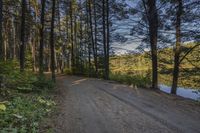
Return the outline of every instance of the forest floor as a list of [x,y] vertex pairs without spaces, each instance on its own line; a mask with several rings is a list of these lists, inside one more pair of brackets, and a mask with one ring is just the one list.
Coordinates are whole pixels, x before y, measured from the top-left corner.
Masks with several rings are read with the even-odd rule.
[[169,95],[159,91],[154,91],[146,89],[139,89],[125,85],[119,84],[115,82],[83,77],[69,76],[59,76],[57,79],[57,90],[55,96],[58,103],[57,112],[53,116],[53,120],[52,124],[54,132],[59,133],[166,133],[171,132],[176,133],[199,133],[200,131],[199,125],[200,121],[200,105],[196,102],[176,96]]

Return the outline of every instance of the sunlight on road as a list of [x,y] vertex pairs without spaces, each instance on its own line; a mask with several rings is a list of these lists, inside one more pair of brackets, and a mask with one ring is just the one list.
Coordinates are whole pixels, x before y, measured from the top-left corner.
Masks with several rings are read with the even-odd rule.
[[82,82],[86,81],[88,79],[86,78],[78,80],[77,80],[73,82],[71,86],[77,85],[81,83]]

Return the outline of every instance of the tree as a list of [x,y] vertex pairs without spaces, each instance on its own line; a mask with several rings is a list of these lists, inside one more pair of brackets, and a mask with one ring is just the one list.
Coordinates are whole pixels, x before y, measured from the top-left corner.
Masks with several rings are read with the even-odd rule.
[[3,58],[3,43],[2,30],[3,26],[2,28],[3,22],[3,4],[2,0],[0,0],[0,60],[4,59]]
[[182,0],[178,0],[176,1],[178,6],[176,17],[176,43],[175,50],[174,63],[173,78],[171,93],[174,94],[176,94],[177,86],[178,82],[179,68],[180,53],[181,35],[181,18],[183,10],[182,4]]
[[70,19],[71,33],[71,39],[70,37],[71,42],[70,40],[71,46],[71,65],[72,71],[73,73],[74,65],[74,42],[73,29],[73,4],[72,0],[70,2]]
[[42,0],[41,3],[42,1],[41,5],[42,4],[41,14],[41,18],[40,23],[41,21],[40,32],[40,43],[39,58],[39,63],[40,67],[39,65],[39,70],[40,74],[43,74],[44,68],[43,62],[44,58],[43,56],[44,52],[43,54],[44,48],[44,24],[45,20],[44,22],[45,10],[46,0]]
[[54,40],[54,28],[55,14],[55,4],[56,4],[55,0],[53,0],[52,3],[52,11],[51,18],[52,16],[51,21],[51,27],[50,38],[50,42],[51,56],[51,65],[52,79],[55,83],[56,80],[55,73],[55,53],[54,49],[55,51]]
[[105,68],[104,77],[105,79],[109,79],[109,56],[108,58],[109,54],[109,47],[108,49],[109,45],[108,47],[109,41],[109,32],[108,34],[109,28],[109,22],[108,17],[109,17],[108,13],[109,13],[108,5],[108,1],[102,0],[102,12],[103,22],[102,20],[103,24],[102,23],[103,27],[103,40],[104,56],[104,70]]
[[149,24],[149,35],[151,48],[151,52],[152,68],[152,88],[154,89],[158,89],[158,71],[157,54],[157,42],[158,26],[158,18],[156,4],[156,0],[148,0],[147,3],[147,16]]
[[94,38],[93,29],[93,24],[92,19],[93,21],[92,16],[92,6],[91,8],[92,4],[92,0],[88,0],[88,6],[89,18],[90,28],[91,40],[93,52],[94,61],[95,67],[95,75],[97,76],[98,72],[97,57],[96,48],[95,44],[96,45]]
[[22,0],[22,4],[21,19],[21,37],[20,52],[20,71],[23,72],[24,71],[25,59],[25,22],[26,12],[25,14],[26,10],[26,0]]
[[109,61],[110,53],[109,55],[110,51],[110,28],[109,15],[110,11],[109,13],[109,0],[106,0],[106,19],[107,33],[107,43],[106,41],[107,45],[107,49],[106,54],[107,54],[106,57],[105,61],[106,59],[106,69],[105,67],[106,71],[106,79],[109,79]]

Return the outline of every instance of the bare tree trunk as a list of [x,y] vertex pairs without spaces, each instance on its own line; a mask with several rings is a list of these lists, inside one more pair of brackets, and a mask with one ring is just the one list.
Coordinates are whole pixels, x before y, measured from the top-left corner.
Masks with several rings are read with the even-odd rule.
[[95,47],[95,45],[93,33],[93,29],[92,14],[91,6],[92,6],[91,0],[88,0],[88,7],[89,17],[90,29],[91,41],[93,52],[94,61],[95,67],[95,76],[97,76],[98,69],[97,66],[97,57]]
[[110,29],[109,25],[110,27],[109,22],[109,0],[106,0],[106,10],[107,14],[106,12],[107,19],[106,17],[106,22],[107,26],[106,24],[107,28],[107,39],[106,37],[107,41],[106,39],[107,43],[107,47],[106,45],[107,49],[107,53],[106,57],[107,55],[106,60],[106,79],[109,79],[109,57],[110,55],[109,54],[110,50],[109,52],[110,48]]
[[[96,51],[96,57],[97,59],[96,60],[98,63],[98,59],[97,56],[98,58],[97,44],[97,15],[96,8],[96,4],[95,0],[93,0],[93,5],[94,3],[93,7],[94,17],[94,27],[95,25],[94,30],[95,28],[94,33],[94,39],[95,51],[96,49],[95,53]],[[97,62],[96,67],[97,71],[96,75],[97,73],[97,77],[99,77],[98,74],[98,67],[99,67]]]
[[[81,10],[80,23],[80,49],[81,47],[80,51],[80,55],[78,56],[83,56],[83,29],[82,16],[83,15]],[[80,62],[81,60],[80,65],[81,65],[80,70],[81,74],[85,73],[83,72],[84,70],[84,64],[81,57],[79,58],[81,59]]]
[[152,58],[151,56],[152,62],[152,88],[154,89],[158,89],[158,71],[157,73],[158,69],[157,56],[157,40],[158,24],[158,18],[156,6],[156,0],[148,0],[147,3],[148,9],[148,13],[149,29],[150,42],[151,48],[151,52]]
[[32,50],[32,54],[33,64],[32,68],[34,73],[36,70],[36,42],[34,38],[32,38],[32,42],[30,42],[30,43]]
[[24,70],[25,64],[24,66],[25,62],[25,18],[26,4],[26,0],[22,0],[22,9],[21,24],[21,37],[20,52],[20,71],[23,72]]
[[[64,73],[65,62],[64,59],[65,55],[64,57],[65,53],[65,43],[62,43],[61,45],[62,49],[59,57],[59,67],[58,68],[61,73]],[[60,38],[62,36],[61,31],[62,33],[61,28],[61,22],[60,9],[60,5],[59,0],[57,4],[58,8],[58,22],[59,20],[58,24],[59,23],[58,27],[59,25],[58,29],[59,27],[59,32]]]
[[[67,30],[66,28],[67,36],[67,42],[66,42],[67,44],[68,46],[70,41],[68,40],[70,39],[69,34],[69,30],[68,17],[66,20],[66,26]],[[67,68],[70,68],[70,52],[68,52],[67,55]],[[66,15],[66,17],[67,17],[67,16]]]
[[104,79],[108,79],[108,74],[107,71],[108,73],[107,68],[107,41],[106,36],[107,38],[106,29],[106,7],[107,9],[106,5],[105,0],[102,0],[102,12],[103,22],[102,20],[103,24],[102,23],[103,27],[103,40],[104,54]]
[[75,64],[74,65],[76,69],[75,69],[77,72],[78,68],[77,70],[78,66],[78,55],[77,57],[78,53],[78,49],[77,38],[77,20],[76,15],[78,14],[75,14],[74,17],[74,54],[75,52],[74,56],[75,62],[74,61]]
[[3,4],[2,0],[0,0],[0,60],[3,60],[3,40],[2,31],[3,25],[2,27],[3,23],[2,20],[3,22]]
[[4,34],[4,48],[3,46],[4,50],[4,56],[3,54],[4,58],[4,61],[8,60],[7,59],[7,52],[8,40],[8,36],[7,29],[8,31],[7,26],[7,22],[4,23],[6,23],[5,26],[4,31],[5,29]]
[[72,72],[73,74],[74,66],[74,42],[72,41],[74,41],[73,37],[74,39],[73,34],[73,5],[71,0],[70,2],[70,19],[71,33],[71,40],[70,38],[71,42],[71,64]]
[[180,52],[181,36],[181,16],[183,11],[182,11],[183,9],[182,4],[182,0],[178,0],[177,2],[178,6],[176,20],[176,43],[175,50],[174,65],[173,77],[173,81],[171,91],[172,94],[176,94],[178,82],[179,72],[179,68],[180,62],[179,64],[180,56]]
[[40,36],[40,42],[39,57],[39,72],[42,76],[44,69],[43,61],[44,59],[44,55],[43,57],[44,53],[43,55],[44,47],[44,20],[45,12],[46,0],[42,0],[42,5],[41,16],[40,21],[41,21]]
[[[3,20],[2,17],[3,19],[3,11],[2,13],[3,9],[3,4],[2,0],[0,0],[0,61],[3,60],[3,41],[2,30],[3,26],[2,28],[3,21],[2,23]],[[0,89],[1,87],[2,88],[3,77],[0,75]],[[0,90],[0,94],[1,92],[1,88]]]
[[12,18],[12,30],[13,34],[12,32],[13,40],[13,57],[12,57],[15,61],[16,57],[16,31],[15,27],[14,18]]
[[86,0],[86,12],[87,10],[86,15],[86,25],[87,35],[87,39],[88,47],[87,45],[88,53],[88,70],[89,68],[88,73],[89,78],[91,75],[91,45],[89,34],[90,35],[89,27],[90,29],[89,24],[89,11],[88,4],[88,0]]
[[52,7],[52,15],[51,26],[50,41],[51,55],[51,65],[52,79],[55,83],[56,82],[55,71],[55,53],[54,48],[55,50],[54,43],[54,28],[55,14],[55,3],[56,5],[55,0],[51,1],[53,2]]

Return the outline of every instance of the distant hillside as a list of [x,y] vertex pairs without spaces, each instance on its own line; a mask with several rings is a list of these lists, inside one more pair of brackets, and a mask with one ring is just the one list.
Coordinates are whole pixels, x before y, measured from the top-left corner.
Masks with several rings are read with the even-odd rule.
[[[116,73],[132,75],[141,75],[145,76],[146,75],[150,75],[151,71],[151,62],[150,58],[149,53],[144,53],[142,54],[136,54],[128,55],[114,56],[110,58],[110,61],[111,65],[110,65],[112,73]],[[185,60],[181,63],[180,74],[179,86],[184,87],[195,88],[200,89],[200,46],[198,46],[194,51],[189,54]],[[159,51],[158,55],[159,59],[159,82],[162,84],[170,85],[171,84],[173,68],[173,49],[171,48],[166,48]],[[181,48],[183,52],[182,52],[181,56],[183,56],[185,52],[189,50],[193,45],[194,44],[188,44]]]

